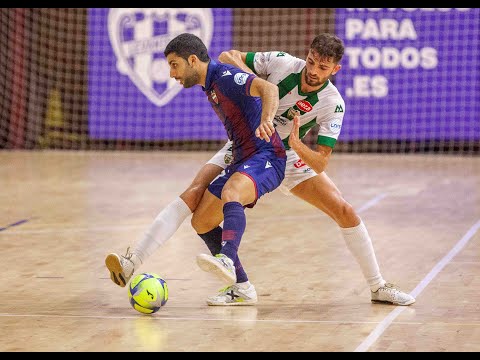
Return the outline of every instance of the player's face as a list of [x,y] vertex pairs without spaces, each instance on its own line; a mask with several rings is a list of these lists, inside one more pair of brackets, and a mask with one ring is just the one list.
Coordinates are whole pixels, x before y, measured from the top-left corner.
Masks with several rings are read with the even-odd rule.
[[185,88],[189,88],[195,85],[199,84],[200,76],[196,70],[195,70],[190,62],[178,56],[174,53],[170,53],[167,57],[167,60],[170,67],[170,77],[176,79]]
[[320,88],[328,79],[331,75],[335,75],[340,69],[342,65],[335,64],[332,60],[332,58],[322,58],[314,51],[310,50],[307,57],[303,80],[305,81],[307,85],[311,87]]

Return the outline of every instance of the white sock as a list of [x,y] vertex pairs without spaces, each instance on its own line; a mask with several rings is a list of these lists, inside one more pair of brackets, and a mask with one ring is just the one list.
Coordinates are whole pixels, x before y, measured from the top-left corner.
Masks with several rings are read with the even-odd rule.
[[376,291],[386,283],[379,271],[379,267],[376,258],[371,239],[362,220],[359,225],[349,228],[340,228],[347,246],[360,266],[365,279],[370,287],[371,291]]
[[[141,263],[142,263],[150,256],[175,233],[180,226],[187,217],[192,214],[191,210],[183,200],[179,197],[177,197],[160,212],[148,229],[141,240],[137,242],[131,252],[137,256]],[[140,264],[136,264],[132,256],[132,260],[135,264],[135,271]]]

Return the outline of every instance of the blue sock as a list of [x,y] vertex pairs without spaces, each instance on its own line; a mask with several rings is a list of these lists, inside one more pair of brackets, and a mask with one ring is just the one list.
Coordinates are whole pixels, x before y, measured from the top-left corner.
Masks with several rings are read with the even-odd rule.
[[204,234],[198,234],[204,241],[213,256],[214,255],[219,254],[221,250],[222,246],[221,244],[222,240],[222,228],[219,226]]
[[243,205],[238,202],[229,202],[224,204],[223,210],[224,216],[224,223],[222,235],[222,239],[225,243],[221,250],[221,253],[227,256],[234,261],[237,275],[237,282],[244,282],[249,280],[245,272],[238,256],[238,249],[246,227],[246,219]]
[[248,281],[248,277],[245,271],[244,270],[239,258],[237,254],[236,260],[234,262],[236,272],[237,282],[238,283],[242,283]]

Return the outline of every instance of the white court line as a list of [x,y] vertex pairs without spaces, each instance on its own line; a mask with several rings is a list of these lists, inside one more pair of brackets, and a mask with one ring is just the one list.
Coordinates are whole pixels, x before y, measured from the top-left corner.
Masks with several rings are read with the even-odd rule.
[[[480,228],[480,219],[467,232],[454,247],[450,250],[446,256],[444,256],[422,280],[410,294],[411,295],[416,298],[425,288],[452,259],[455,256],[460,252]],[[406,306],[398,306],[381,322],[377,326],[369,335],[353,352],[364,352],[376,341],[399,314],[407,308]]]
[[375,197],[371,200],[366,203],[357,210],[358,213],[360,213],[367,210],[375,205],[380,201],[387,196],[387,193],[381,193]]
[[[278,323],[313,323],[336,324],[342,325],[345,324],[378,324],[378,321],[361,321],[339,320],[305,320],[283,319],[245,319],[237,318],[239,319],[225,318],[203,318],[181,317],[163,317],[160,315],[148,316],[148,320],[162,320],[185,321],[217,321],[240,322],[255,322]],[[134,316],[119,316],[85,315],[69,315],[47,314],[20,314],[0,313],[0,317],[33,317],[56,318],[79,318],[102,319],[138,319],[144,317],[144,315]],[[421,322],[404,322],[400,324],[411,325],[421,325]]]

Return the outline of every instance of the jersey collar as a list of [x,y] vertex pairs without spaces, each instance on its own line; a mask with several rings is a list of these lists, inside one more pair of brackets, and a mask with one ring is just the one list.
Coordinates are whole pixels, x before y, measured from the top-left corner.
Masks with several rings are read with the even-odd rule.
[[213,77],[216,69],[218,65],[213,59],[210,59],[207,70],[207,74],[205,83],[205,87],[202,86],[202,90],[205,91],[210,88],[211,85],[213,81]]

